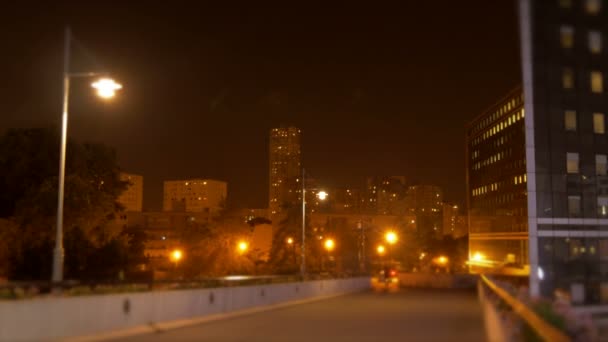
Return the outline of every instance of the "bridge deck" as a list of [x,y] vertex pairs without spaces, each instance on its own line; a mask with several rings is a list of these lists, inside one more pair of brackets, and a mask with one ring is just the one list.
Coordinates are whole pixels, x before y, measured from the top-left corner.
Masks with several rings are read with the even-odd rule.
[[485,337],[481,309],[474,292],[439,290],[418,290],[402,289],[390,293],[377,291],[345,296],[322,301],[299,305],[187,327],[149,335],[142,335],[122,340],[123,341],[256,341],[383,341],[484,341]]

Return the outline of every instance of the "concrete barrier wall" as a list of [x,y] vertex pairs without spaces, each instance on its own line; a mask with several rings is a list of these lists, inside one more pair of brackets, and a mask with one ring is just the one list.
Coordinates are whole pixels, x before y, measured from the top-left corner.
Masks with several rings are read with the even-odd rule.
[[400,286],[405,287],[432,288],[471,289],[476,288],[478,279],[477,275],[465,274],[456,274],[434,273],[430,274],[424,273],[400,273],[398,277],[399,278]]
[[370,278],[344,279],[312,281],[306,282],[204,289],[165,291],[57,298],[39,298],[24,300],[0,302],[0,341],[33,340],[37,341],[89,335],[138,327],[145,331],[144,327],[164,322],[184,320],[214,315],[233,313],[242,310],[267,307],[279,304],[343,294],[365,290],[370,287]]

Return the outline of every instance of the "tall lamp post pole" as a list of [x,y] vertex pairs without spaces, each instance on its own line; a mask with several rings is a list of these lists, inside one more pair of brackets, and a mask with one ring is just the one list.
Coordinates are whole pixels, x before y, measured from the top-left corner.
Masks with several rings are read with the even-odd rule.
[[306,263],[305,242],[305,230],[306,224],[305,226],[306,206],[306,196],[305,174],[305,170],[303,167],[302,172],[302,233],[301,254],[301,258],[300,273],[303,278],[306,273]]
[[66,148],[67,138],[69,86],[69,69],[70,53],[71,33],[69,28],[65,28],[64,47],[63,83],[62,123],[60,151],[59,170],[58,197],[57,216],[55,250],[54,248],[52,279],[53,282],[59,282],[63,280],[64,251],[63,242],[63,218],[64,196],[65,170]]
[[[70,56],[71,34],[70,28],[66,26],[64,40],[63,86],[62,115],[62,123],[58,183],[58,197],[55,246],[53,257],[52,282],[61,282],[63,279],[64,257],[63,234],[63,222],[64,200],[66,148],[67,141],[69,97],[70,77],[91,77],[100,75],[100,73],[93,72],[81,73],[70,73]],[[96,89],[99,96],[105,98],[110,98],[115,95],[115,91],[123,87],[109,78],[102,78],[91,85]]]

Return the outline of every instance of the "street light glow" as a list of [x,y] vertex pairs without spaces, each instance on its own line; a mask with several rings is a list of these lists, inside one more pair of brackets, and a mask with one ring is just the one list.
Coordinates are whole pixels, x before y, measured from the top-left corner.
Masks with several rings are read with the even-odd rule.
[[385,236],[386,241],[390,244],[394,244],[397,242],[398,238],[397,234],[395,232],[391,231],[390,231],[386,233]]
[[332,251],[334,249],[335,245],[334,240],[332,239],[326,239],[324,245],[325,249],[328,251]]
[[471,259],[471,260],[476,261],[481,261],[485,259],[485,257],[482,253],[478,252],[476,252]]
[[238,243],[238,249],[240,253],[245,253],[247,251],[248,247],[248,243],[244,241],[242,241]]
[[93,83],[92,87],[96,89],[99,96],[106,99],[111,98],[115,96],[116,90],[122,89],[122,85],[117,83],[112,79],[106,78],[102,78]]
[[175,249],[171,254],[171,259],[175,262],[177,262],[181,260],[183,256],[183,252],[181,250],[177,249]]
[[292,237],[288,237],[286,240],[287,244],[291,245],[295,242],[294,241]]
[[382,245],[378,245],[376,251],[377,249],[377,253],[381,256],[385,254],[386,250],[384,246]]
[[328,195],[328,193],[324,191],[320,191],[319,193],[318,191],[317,197],[318,199],[323,200],[327,199]]

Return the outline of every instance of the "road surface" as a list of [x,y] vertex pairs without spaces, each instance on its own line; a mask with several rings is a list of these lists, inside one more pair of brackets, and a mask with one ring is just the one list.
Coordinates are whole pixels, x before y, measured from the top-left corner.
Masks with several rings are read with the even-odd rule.
[[338,297],[330,299],[221,320],[209,322],[197,325],[153,334],[141,335],[121,340],[125,342],[186,341],[210,341],[214,342],[235,341],[336,341],[463,341],[472,342],[485,340],[484,330],[481,310],[474,292],[438,290],[423,290],[401,289],[396,291],[386,292],[373,291]]

